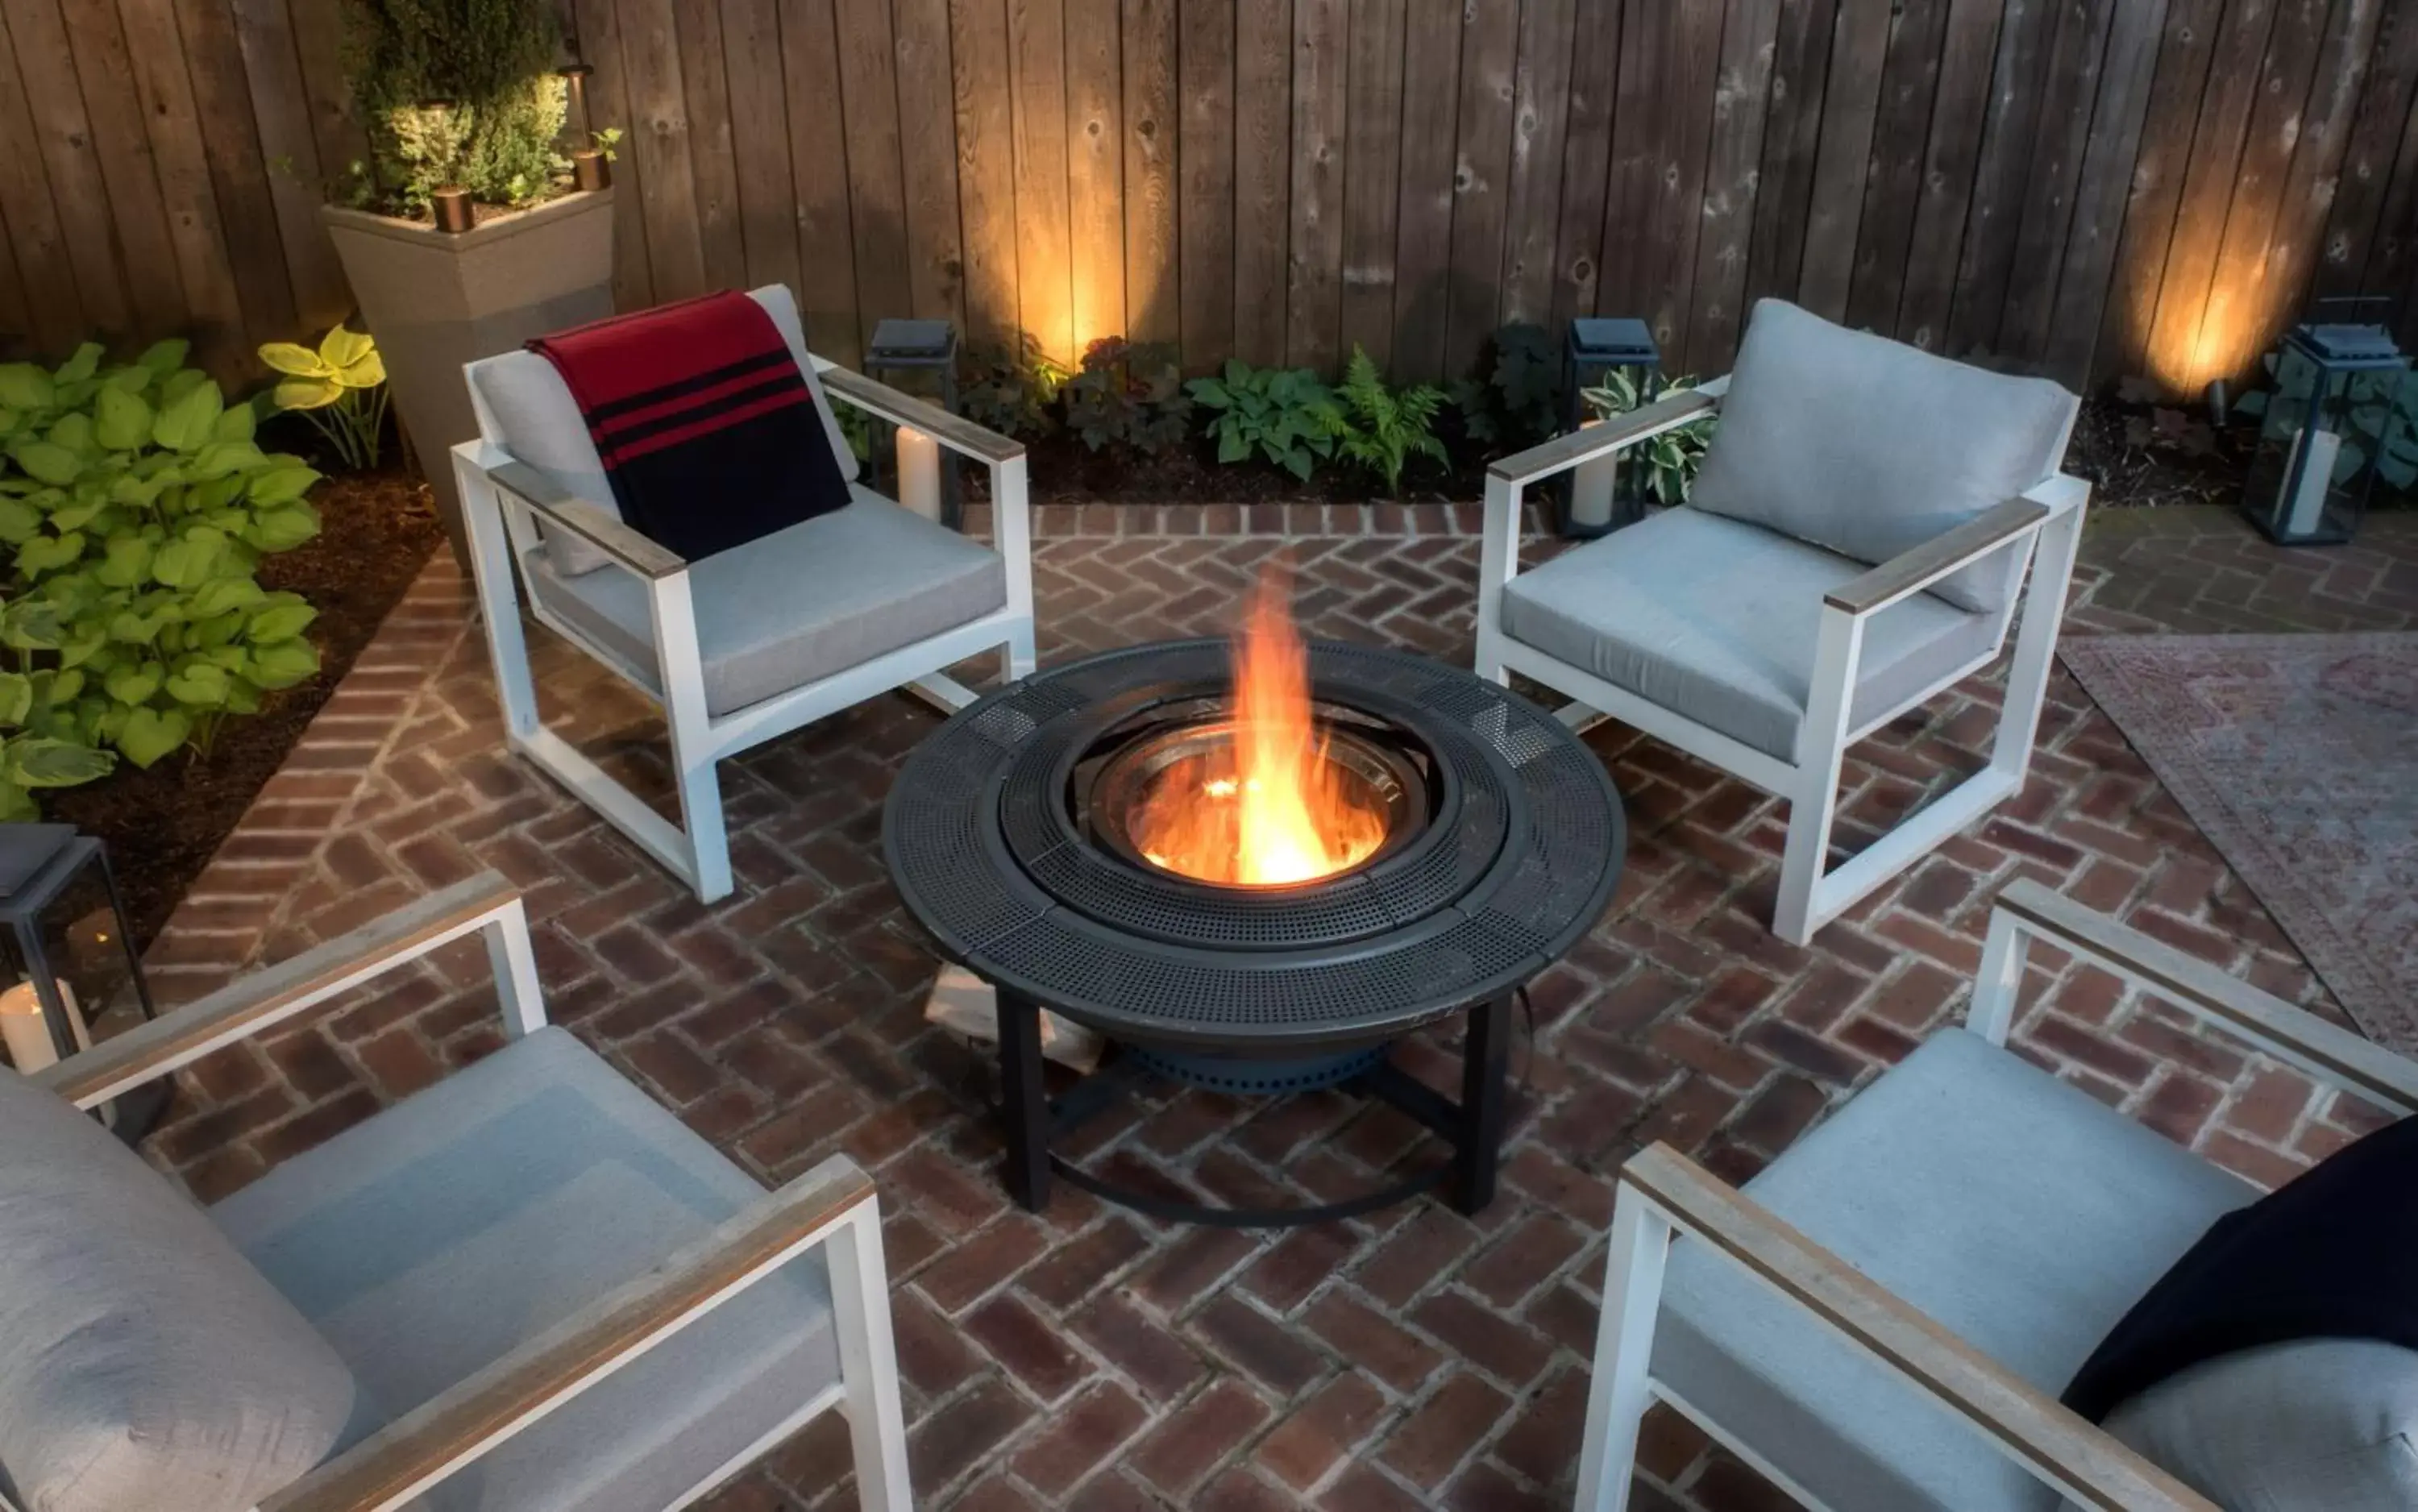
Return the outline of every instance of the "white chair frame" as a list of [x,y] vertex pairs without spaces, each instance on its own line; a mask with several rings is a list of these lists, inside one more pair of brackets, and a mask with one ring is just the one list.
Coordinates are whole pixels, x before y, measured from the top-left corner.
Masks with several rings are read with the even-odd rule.
[[[997,647],[1002,681],[1028,676],[1035,665],[1027,462],[1021,444],[865,376],[814,357],[822,386],[834,400],[928,435],[938,444],[987,466],[990,473],[994,545],[1006,563],[1007,603],[987,615],[800,687],[718,716],[707,710],[688,564],[592,502],[573,497],[489,441],[467,441],[451,449],[481,607],[505,712],[509,746],[569,788],[710,904],[734,888],[716,763],[885,692],[906,689],[949,713],[977,697],[943,669]],[[602,549],[616,570],[635,573],[648,585],[656,664],[642,670],[528,595],[528,612],[665,710],[682,822],[674,825],[542,722],[520,613],[519,560],[539,543],[538,520]],[[471,386],[483,429],[495,428],[475,385]]]
[[[1564,724],[1582,729],[1608,716],[1633,726],[1787,802],[1789,816],[1773,930],[1800,946],[1819,928],[2023,787],[2037,730],[2089,494],[2089,483],[2062,472],[1828,593],[1821,612],[1809,699],[1793,760],[1782,760],[1510,636],[1502,627],[1503,591],[1518,574],[1523,491],[1540,481],[1712,415],[1729,382],[1727,376],[1492,464],[1486,485],[1477,613],[1476,671],[1501,683],[1518,672],[1575,701],[1557,711]],[[1850,723],[1863,630],[1874,615],[2012,542],[2028,557],[2030,568],[2015,649],[1988,764],[1838,866],[1828,864],[1841,773],[1848,749],[1875,730],[1996,661],[2003,649],[2015,602],[2000,610],[1992,649],[1860,724]]]
[[[1576,1499],[1581,1512],[1623,1512],[1629,1503],[1640,1422],[1655,1401],[1665,1402],[1808,1508],[1826,1505],[1703,1408],[1651,1374],[1651,1356],[1666,1261],[1674,1237],[1684,1236],[1748,1273],[1974,1427],[2000,1452],[2079,1505],[2112,1512],[2220,1512],[2216,1507],[2115,1439],[1973,1349],[1790,1225],[1666,1146],[1654,1145],[1624,1165],[1617,1190]],[[2017,880],[1997,900],[1967,1022],[1975,1033],[2002,1047],[2013,1025],[2028,947],[2035,939],[2108,971],[2317,1078],[2394,1111],[2418,1113],[2418,1065],[2028,880]]]
[[[756,1201],[687,1248],[508,1352],[260,1504],[259,1512],[391,1512],[815,1246],[825,1251],[842,1377],[672,1504],[681,1508],[699,1500],[822,1413],[837,1407],[848,1417],[861,1506],[872,1512],[910,1512],[911,1502],[878,1200],[870,1180],[845,1157],[834,1157]],[[31,1079],[86,1111],[226,1046],[293,1021],[351,988],[474,932],[483,937],[494,971],[505,1036],[514,1041],[546,1025],[526,911],[511,884],[491,871],[454,885],[49,1067]]]

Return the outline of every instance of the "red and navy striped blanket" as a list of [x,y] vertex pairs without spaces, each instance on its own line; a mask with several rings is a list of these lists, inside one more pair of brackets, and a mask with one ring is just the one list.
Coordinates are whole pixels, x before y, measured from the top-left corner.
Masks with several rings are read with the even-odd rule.
[[623,519],[640,532],[693,562],[847,505],[849,491],[802,372],[777,327],[760,306],[742,293],[722,292],[576,328],[527,343],[559,370],[583,415]]

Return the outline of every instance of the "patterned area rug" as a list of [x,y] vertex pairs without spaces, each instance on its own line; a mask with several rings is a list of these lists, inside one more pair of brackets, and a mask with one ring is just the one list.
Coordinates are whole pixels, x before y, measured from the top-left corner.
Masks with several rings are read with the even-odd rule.
[[2072,638],[2060,649],[2065,663],[2276,919],[2342,1005],[2371,1037],[2406,1052],[2418,1052],[2418,634]]

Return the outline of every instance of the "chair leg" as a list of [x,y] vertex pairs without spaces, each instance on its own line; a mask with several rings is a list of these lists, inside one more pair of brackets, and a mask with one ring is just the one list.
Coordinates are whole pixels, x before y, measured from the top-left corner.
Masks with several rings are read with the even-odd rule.
[[1672,1233],[1669,1224],[1634,1193],[1624,1187],[1618,1195],[1610,1241],[1575,1504],[1578,1512],[1624,1512],[1629,1503],[1641,1422],[1652,1403],[1649,1367],[1663,1276]]
[[1034,631],[1032,621],[1027,619],[1017,626],[1002,649],[1001,678],[1002,683],[1015,681],[1029,676],[1035,670],[1037,664]]
[[868,1200],[834,1234],[826,1248],[860,1506],[870,1512],[910,1512],[911,1504],[903,1417],[877,1204]]
[[715,770],[716,753],[709,733],[711,725],[690,585],[684,573],[649,582],[650,607],[684,837],[690,853],[693,882],[699,900],[710,904],[730,894],[733,885],[721,797]]
[[514,580],[514,571],[499,503],[484,471],[457,455],[454,466],[465,524],[470,542],[474,580],[509,738],[514,744],[540,729],[540,716]]

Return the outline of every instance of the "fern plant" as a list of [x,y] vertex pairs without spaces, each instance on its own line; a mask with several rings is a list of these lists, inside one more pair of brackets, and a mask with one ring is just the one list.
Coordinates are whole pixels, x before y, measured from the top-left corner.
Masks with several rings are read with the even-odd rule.
[[1345,419],[1338,439],[1345,458],[1384,478],[1388,495],[1399,494],[1401,473],[1412,456],[1428,456],[1441,463],[1447,460],[1445,447],[1431,428],[1446,396],[1441,389],[1422,384],[1397,390],[1388,389],[1366,351],[1356,344],[1339,394]]

